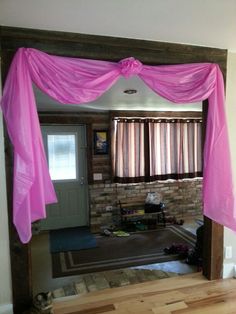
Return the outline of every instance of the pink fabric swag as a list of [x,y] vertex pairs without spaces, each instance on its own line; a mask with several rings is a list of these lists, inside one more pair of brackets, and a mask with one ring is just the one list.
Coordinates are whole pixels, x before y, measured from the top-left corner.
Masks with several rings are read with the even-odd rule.
[[20,238],[24,244],[31,240],[31,223],[46,216],[45,205],[57,201],[49,173],[43,145],[32,85],[32,82],[45,93],[63,104],[77,104],[90,102],[96,99],[111,87],[122,75],[127,78],[133,75],[137,75],[154,91],[161,96],[175,103],[190,103],[209,99],[209,106],[206,139],[204,150],[204,165],[203,194],[204,214],[215,221],[236,231],[236,215],[228,139],[224,106],[224,86],[221,72],[218,65],[206,63],[163,66],[148,66],[133,58],[127,58],[117,63],[102,61],[52,56],[34,49],[19,48],[12,62],[4,88],[1,104],[7,127],[14,149],[14,174],[13,219]]

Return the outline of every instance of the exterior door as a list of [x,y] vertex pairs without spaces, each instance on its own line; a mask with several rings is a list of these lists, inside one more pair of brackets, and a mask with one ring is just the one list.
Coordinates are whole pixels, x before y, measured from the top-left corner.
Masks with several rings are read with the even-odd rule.
[[41,230],[47,230],[79,226],[85,226],[89,224],[88,203],[88,194],[86,154],[86,129],[84,125],[68,126],[60,125],[62,126],[43,126],[42,131],[44,144],[47,157],[50,174],[58,199],[58,203],[49,205],[47,207],[47,218],[41,221]]

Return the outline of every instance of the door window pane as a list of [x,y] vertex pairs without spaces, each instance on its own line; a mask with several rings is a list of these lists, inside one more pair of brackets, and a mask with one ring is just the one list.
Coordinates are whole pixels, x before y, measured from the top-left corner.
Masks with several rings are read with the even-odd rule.
[[64,180],[75,179],[77,178],[76,163],[76,134],[61,134],[59,135],[47,135],[48,154],[49,166],[50,175],[52,180]]

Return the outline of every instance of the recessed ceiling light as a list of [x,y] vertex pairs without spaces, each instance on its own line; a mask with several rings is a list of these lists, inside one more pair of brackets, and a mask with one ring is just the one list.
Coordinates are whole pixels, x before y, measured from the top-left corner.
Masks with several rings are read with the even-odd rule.
[[137,93],[137,90],[135,89],[126,89],[128,90],[124,90],[124,93],[129,95]]

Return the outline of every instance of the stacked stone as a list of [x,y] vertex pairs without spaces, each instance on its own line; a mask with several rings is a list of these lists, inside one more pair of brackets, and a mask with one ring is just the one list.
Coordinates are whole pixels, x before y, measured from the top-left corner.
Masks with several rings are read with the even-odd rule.
[[[130,200],[141,199],[145,200],[148,192],[157,192],[161,194],[163,203],[165,204],[167,212],[169,216],[174,216],[178,219],[186,219],[194,216],[198,216],[202,214],[202,178],[197,178],[199,179],[177,181],[171,180],[163,182],[164,181],[157,181],[149,183],[120,184],[112,183],[106,183],[94,184],[89,186],[90,212],[90,221],[92,232],[100,232],[102,226],[111,226],[118,218],[119,212],[119,208],[118,204],[119,200],[124,203],[128,199]],[[112,210],[107,212],[107,206],[112,206]]]

